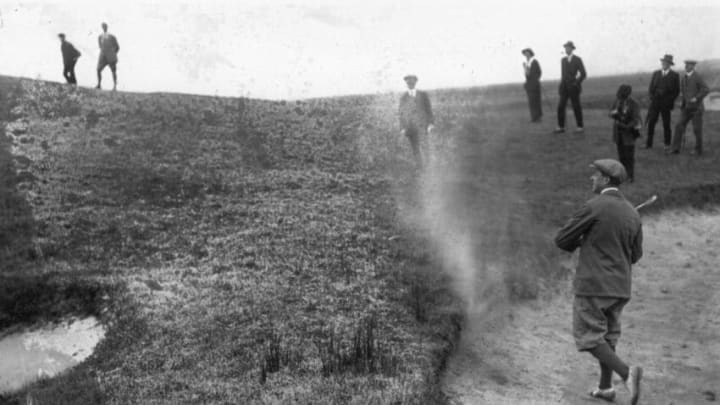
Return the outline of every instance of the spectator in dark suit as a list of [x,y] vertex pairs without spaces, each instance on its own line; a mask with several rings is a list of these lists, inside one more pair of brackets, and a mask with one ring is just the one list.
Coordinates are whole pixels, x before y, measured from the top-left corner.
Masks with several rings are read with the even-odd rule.
[[657,70],[653,73],[649,88],[650,105],[647,118],[648,125],[647,132],[646,148],[650,149],[653,145],[654,130],[659,117],[662,117],[665,152],[668,153],[670,149],[672,133],[671,130],[671,112],[674,107],[675,101],[679,93],[679,75],[671,69],[674,64],[672,55],[667,54],[660,60],[662,69]]
[[541,94],[540,80],[542,73],[539,62],[534,57],[534,53],[531,48],[522,49],[522,54],[526,57],[526,61],[523,64],[526,79],[524,85],[527,95],[531,118],[531,122],[540,122],[542,117]]
[[117,78],[116,67],[118,60],[119,45],[115,36],[107,32],[108,28],[107,24],[103,22],[101,26],[104,32],[98,37],[98,43],[100,50],[100,54],[97,67],[97,89],[101,89],[102,71],[106,66],[109,66],[111,70],[114,84],[112,89],[116,91],[117,83]]
[[561,59],[561,78],[559,88],[559,96],[560,96],[557,113],[558,126],[554,133],[561,133],[565,132],[566,109],[568,98],[570,99],[572,106],[577,126],[576,132],[583,132],[584,128],[582,110],[580,102],[581,86],[586,77],[586,72],[582,59],[574,54],[575,47],[572,41],[569,41],[563,45],[567,56]]
[[703,101],[704,97],[708,95],[709,89],[702,77],[694,70],[698,61],[692,60],[685,60],[685,75],[683,75],[680,86],[681,98],[681,117],[675,129],[672,148],[673,148],[672,154],[679,154],[686,127],[688,123],[692,121],[695,138],[695,149],[691,154],[698,155],[702,155],[703,151],[702,136],[703,115],[704,109]]
[[404,77],[408,90],[401,96],[399,104],[399,117],[401,130],[401,134],[407,137],[410,143],[418,167],[422,167],[424,162],[429,156],[429,143],[428,136],[432,131],[434,127],[434,118],[430,101],[426,92],[415,89],[418,79],[416,75],[408,75]]
[[64,33],[60,33],[58,36],[61,42],[61,50],[64,68],[63,69],[63,76],[66,80],[68,84],[75,85],[77,84],[77,82],[74,70],[77,61],[81,54],[69,41],[66,41],[66,37]]
[[622,84],[617,91],[617,96],[610,112],[609,116],[614,119],[613,130],[613,142],[616,144],[620,163],[625,167],[628,177],[629,182],[634,182],[634,164],[635,144],[636,140],[640,135],[640,129],[642,125],[639,104],[631,97],[632,89],[631,85]]

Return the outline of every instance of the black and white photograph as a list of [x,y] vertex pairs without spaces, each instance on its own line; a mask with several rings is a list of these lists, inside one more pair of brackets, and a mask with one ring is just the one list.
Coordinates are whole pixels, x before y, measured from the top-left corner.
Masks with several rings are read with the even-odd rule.
[[333,405],[702,405],[720,402],[720,20],[720,3],[714,0],[482,0],[127,0],[0,0],[0,405],[270,404]]

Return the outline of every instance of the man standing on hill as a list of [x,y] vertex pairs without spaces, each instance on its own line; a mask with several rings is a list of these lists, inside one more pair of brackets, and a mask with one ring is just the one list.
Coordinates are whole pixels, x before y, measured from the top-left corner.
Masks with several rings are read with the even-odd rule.
[[632,405],[638,404],[642,367],[630,367],[617,356],[615,350],[621,331],[620,318],[623,308],[631,298],[631,266],[642,257],[642,227],[639,214],[617,188],[628,177],[622,163],[612,159],[600,159],[590,165],[595,171],[591,178],[593,192],[598,195],[586,202],[557,234],[555,242],[558,247],[570,253],[580,247],[579,260],[573,284],[575,297],[573,304],[573,334],[578,350],[590,352],[598,360],[600,368],[599,386],[590,393],[590,397],[613,401],[615,397],[615,391],[612,385],[612,371],[620,375],[630,392]]
[[115,36],[107,32],[108,26],[104,21],[102,24],[103,33],[99,36],[98,41],[100,52],[97,68],[97,89],[101,89],[102,71],[106,66],[110,66],[113,78],[114,85],[112,90],[116,90],[117,84],[117,79],[116,66],[118,59],[117,55],[120,48],[117,40]]
[[542,115],[540,78],[542,74],[541,68],[539,63],[534,57],[534,53],[531,48],[522,49],[522,54],[527,58],[523,65],[526,80],[524,86],[527,94],[531,118],[531,122],[540,122]]
[[684,74],[680,85],[681,103],[681,117],[676,127],[672,147],[672,154],[679,154],[687,124],[692,121],[694,136],[695,134],[695,150],[690,153],[698,156],[702,155],[703,150],[702,146],[702,131],[704,106],[703,101],[704,97],[708,95],[709,89],[702,77],[694,70],[698,61],[692,60],[685,60],[685,76]]
[[574,54],[575,47],[573,41],[568,41],[563,45],[567,56],[561,59],[561,78],[559,88],[559,96],[560,96],[557,113],[558,126],[554,133],[561,133],[565,132],[566,109],[568,98],[570,99],[572,106],[577,126],[576,132],[584,132],[582,108],[580,103],[581,85],[586,77],[586,72],[582,59]]
[[671,112],[674,107],[675,101],[679,93],[679,75],[671,69],[674,64],[672,55],[666,54],[661,60],[661,69],[654,72],[649,86],[649,91],[650,105],[647,118],[648,122],[646,148],[650,149],[653,145],[654,130],[659,116],[662,116],[663,130],[665,151],[667,154],[670,150],[671,139],[672,135],[671,130]]
[[77,84],[77,82],[74,70],[77,61],[81,54],[69,41],[66,41],[66,37],[64,33],[60,33],[58,36],[61,42],[61,52],[64,66],[63,75],[68,84],[75,85]]
[[409,141],[418,167],[422,168],[424,163],[429,157],[429,142],[428,137],[434,128],[434,118],[430,101],[428,94],[415,88],[418,79],[416,75],[408,75],[404,77],[407,87],[407,91],[401,96],[399,104],[399,117],[401,130],[401,134],[407,137]]

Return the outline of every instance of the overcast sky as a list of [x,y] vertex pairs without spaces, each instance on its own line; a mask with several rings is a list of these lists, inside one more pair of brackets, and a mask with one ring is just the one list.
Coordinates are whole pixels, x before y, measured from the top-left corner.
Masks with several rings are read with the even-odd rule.
[[[563,42],[573,40],[590,76],[658,69],[660,56],[670,52],[678,60],[720,58],[720,0],[613,0],[595,1],[535,0],[472,1],[386,0],[291,0],[287,1],[233,0],[172,1],[168,0],[84,1],[0,1],[0,74],[62,81],[62,66],[57,35],[61,31],[83,54],[76,69],[80,86],[94,86],[100,23],[106,21],[120,42],[119,89],[133,91],[168,91],[266,98],[299,98],[332,95],[381,92],[403,88],[402,76],[411,71],[420,77],[419,88],[440,88],[523,81],[520,49],[532,46],[543,68],[545,79],[557,78]],[[110,72],[105,70],[104,87],[111,86]]]

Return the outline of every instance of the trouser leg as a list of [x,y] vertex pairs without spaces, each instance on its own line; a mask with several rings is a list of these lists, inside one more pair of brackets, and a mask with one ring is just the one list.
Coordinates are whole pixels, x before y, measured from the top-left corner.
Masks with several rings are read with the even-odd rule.
[[570,93],[570,98],[572,105],[575,118],[577,127],[581,128],[584,126],[582,109],[580,101],[580,90],[575,90]]
[[703,113],[701,110],[697,110],[692,118],[693,130],[695,137],[695,149],[696,153],[701,154],[703,151],[703,127],[702,129],[703,123]]
[[691,113],[684,109],[681,109],[681,115],[680,119],[675,128],[675,132],[673,136],[672,143],[672,148],[674,152],[680,151],[682,144],[682,139],[687,125],[689,121],[693,118]]
[[418,130],[414,127],[406,128],[406,135],[410,143],[411,148],[415,161],[421,167],[423,163],[420,148],[420,143]]
[[670,147],[672,135],[671,120],[671,109],[662,109],[661,113],[663,128],[664,144],[666,147]]
[[565,128],[566,112],[567,103],[568,99],[568,95],[566,91],[560,91],[560,97],[558,102],[557,115],[557,122],[559,128]]

